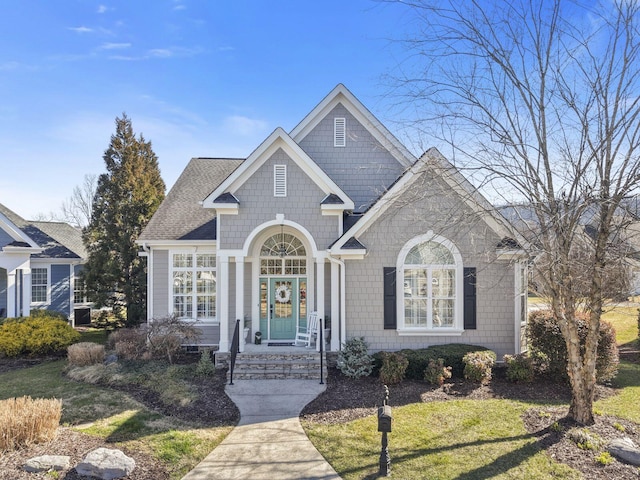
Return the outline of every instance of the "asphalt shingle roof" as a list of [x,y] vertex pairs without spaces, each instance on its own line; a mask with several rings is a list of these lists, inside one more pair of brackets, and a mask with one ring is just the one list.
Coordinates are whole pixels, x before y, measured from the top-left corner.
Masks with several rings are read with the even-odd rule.
[[27,235],[37,244],[44,249],[41,253],[32,255],[38,258],[79,258],[84,259],[88,256],[84,247],[80,230],[64,222],[55,222],[33,221],[26,220],[0,203],[0,213],[4,214],[7,218]]
[[217,231],[214,209],[204,209],[200,203],[223,181],[243,163],[244,159],[228,159],[194,158],[188,164],[140,236],[138,241],[153,240],[207,240],[216,239]]

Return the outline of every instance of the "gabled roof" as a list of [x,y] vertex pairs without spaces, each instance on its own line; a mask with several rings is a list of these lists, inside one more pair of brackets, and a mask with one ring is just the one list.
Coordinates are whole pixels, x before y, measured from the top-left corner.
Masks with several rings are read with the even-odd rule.
[[0,203],[0,227],[16,240],[8,245],[10,247],[31,250],[31,255],[36,258],[84,259],[88,256],[82,241],[81,231],[64,222],[27,221]]
[[327,196],[334,194],[342,203],[342,208],[347,210],[354,209],[354,203],[344,191],[316,164],[282,128],[278,127],[246,160],[241,166],[234,171],[204,199],[203,204],[204,208],[215,208],[220,205],[219,198],[225,198],[224,194],[234,194],[278,149],[282,149],[309,177]]
[[404,147],[395,137],[350,91],[342,84],[338,84],[289,134],[297,144],[322,121],[334,107],[341,103],[374,137],[380,143],[395,157],[398,162],[406,168],[410,167],[415,161],[415,156]]
[[403,175],[349,228],[343,234],[330,248],[331,254],[349,254],[358,238],[400,197],[402,192],[407,188],[428,169],[445,181],[473,211],[477,213],[490,228],[502,239],[509,238],[517,245],[527,245],[527,241],[512,228],[507,220],[498,213],[495,209],[435,147],[426,152],[411,168],[407,169]]
[[[217,236],[217,224],[213,210],[202,208],[201,202],[211,191],[243,164],[244,159],[232,159],[194,158],[188,164],[148,224],[139,237],[138,243],[147,243],[182,240],[215,240]],[[226,196],[223,200],[231,199]]]

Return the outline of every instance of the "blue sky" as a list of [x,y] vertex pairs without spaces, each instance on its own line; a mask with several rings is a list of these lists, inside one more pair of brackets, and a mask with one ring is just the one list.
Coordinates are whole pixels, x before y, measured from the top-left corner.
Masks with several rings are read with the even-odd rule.
[[125,112],[132,119],[134,130],[152,142],[166,185],[169,189],[192,156],[245,157],[279,125],[289,132],[336,84],[343,83],[384,123],[394,132],[391,112],[381,76],[395,68],[403,53],[400,44],[388,41],[399,36],[407,21],[403,7],[366,0],[156,0],[152,1],[110,0],[3,0],[0,21],[0,202],[27,219],[57,210],[86,175],[105,172],[102,156],[115,130],[115,118]]

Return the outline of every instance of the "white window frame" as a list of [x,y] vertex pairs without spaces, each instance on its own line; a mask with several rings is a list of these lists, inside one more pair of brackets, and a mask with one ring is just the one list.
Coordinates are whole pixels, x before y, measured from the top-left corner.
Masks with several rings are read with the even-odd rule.
[[[218,275],[217,273],[218,261],[215,250],[181,250],[178,249],[169,251],[169,313],[175,314],[174,300],[177,295],[174,291],[174,281],[176,272],[186,272],[191,274],[191,291],[183,296],[191,297],[191,316],[179,316],[178,318],[185,320],[197,321],[202,324],[218,324],[218,306],[217,302],[218,298]],[[212,295],[213,300],[214,316],[198,317],[198,296],[203,296],[198,294],[197,287],[197,278],[199,272],[213,272],[215,279],[214,283],[215,289]],[[192,264],[188,267],[176,267],[174,261],[174,255],[190,255],[192,258]],[[215,267],[198,267],[197,260],[199,255],[211,255],[215,260]]]
[[[396,308],[398,323],[397,331],[399,336],[414,336],[427,335],[431,336],[460,335],[464,332],[464,317],[463,262],[459,250],[451,241],[431,232],[412,238],[404,245],[397,258],[396,271]],[[434,327],[432,323],[432,301],[427,302],[427,326],[405,326],[405,314],[404,289],[405,269],[416,269],[415,266],[405,265],[407,255],[415,246],[429,241],[440,244],[451,252],[454,259],[453,271],[455,270],[454,316],[453,327]],[[432,270],[444,267],[450,269],[451,265],[434,265],[427,266],[428,276],[428,283],[432,278],[430,274]]]
[[287,197],[287,166],[278,164],[274,166],[274,197]]
[[346,117],[334,117],[334,147],[346,147]]
[[[31,268],[31,305],[38,305],[36,306],[48,305],[50,304],[51,286],[51,271],[50,266],[36,266]],[[40,284],[34,285],[34,270],[46,270],[46,284],[44,285]],[[34,286],[45,287],[46,292],[44,301],[34,301],[34,294],[33,290]]]

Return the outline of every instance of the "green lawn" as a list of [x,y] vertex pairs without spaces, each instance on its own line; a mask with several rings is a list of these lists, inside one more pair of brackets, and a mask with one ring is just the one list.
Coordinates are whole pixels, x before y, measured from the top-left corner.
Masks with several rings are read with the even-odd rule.
[[[393,431],[389,436],[389,447],[392,463],[392,476],[403,480],[434,479],[440,480],[505,479],[580,479],[581,475],[567,466],[556,463],[536,445],[536,439],[526,431],[521,416],[524,411],[541,405],[507,400],[461,400],[413,404],[393,409]],[[304,428],[312,442],[345,480],[368,479],[377,478],[381,436],[377,431],[377,418],[373,416],[344,424],[326,425],[303,422]],[[618,395],[596,402],[593,409],[599,413],[617,416],[640,424],[640,364],[621,361],[618,375],[613,386],[620,389]],[[619,344],[635,342],[638,336],[637,323],[637,308],[618,307],[603,316],[615,326]]]
[[148,452],[167,465],[173,479],[180,479],[224,439],[233,427],[197,428],[173,417],[167,417],[149,410],[141,404],[122,392],[85,383],[71,381],[62,373],[67,361],[62,360],[0,374],[0,399],[26,395],[36,398],[57,398],[63,401],[62,423],[83,432],[105,438],[115,446],[124,445],[134,449]]

